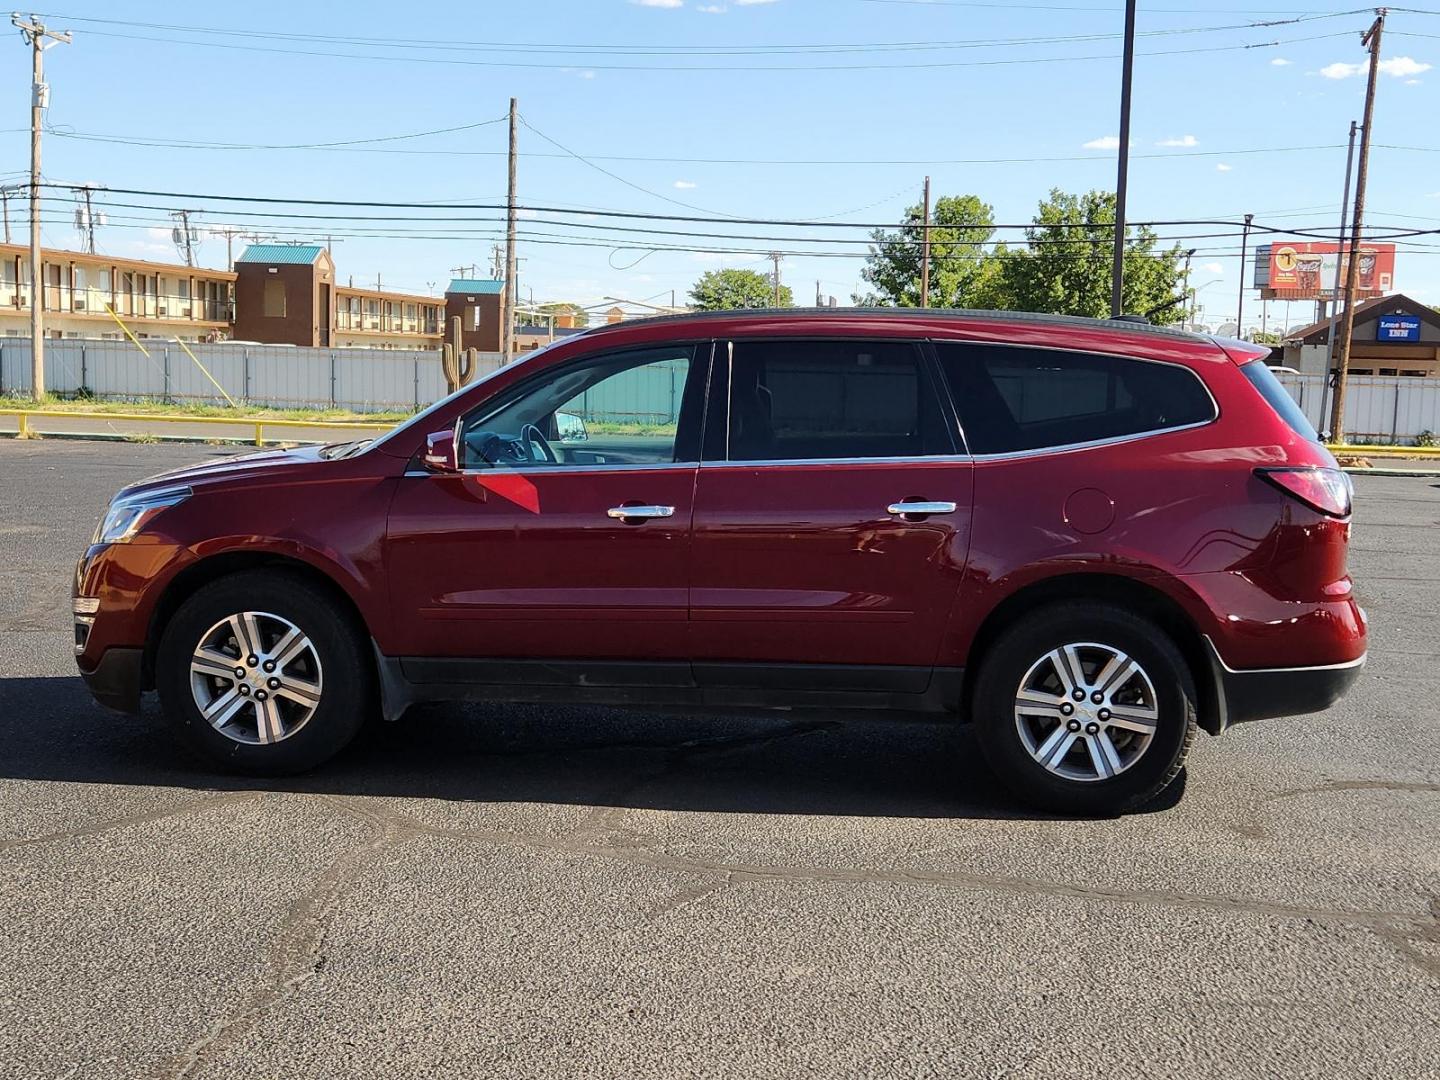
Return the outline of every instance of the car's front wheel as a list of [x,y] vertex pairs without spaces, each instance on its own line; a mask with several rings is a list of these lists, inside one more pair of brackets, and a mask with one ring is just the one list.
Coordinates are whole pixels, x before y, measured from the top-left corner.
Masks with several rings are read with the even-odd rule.
[[981,750],[996,773],[1025,801],[1063,813],[1113,813],[1140,806],[1162,792],[1178,776],[1196,730],[1196,693],[1187,663],[1165,632],[1148,620],[1108,604],[1064,603],[1039,609],[1003,633],[989,650],[978,676],[973,703]]
[[310,769],[334,755],[356,735],[369,709],[370,678],[360,633],[329,596],[299,576],[269,571],[253,571],[222,578],[200,589],[183,603],[165,628],[156,657],[156,682],[165,714],[187,744],[209,762],[224,769],[262,775],[283,775]]

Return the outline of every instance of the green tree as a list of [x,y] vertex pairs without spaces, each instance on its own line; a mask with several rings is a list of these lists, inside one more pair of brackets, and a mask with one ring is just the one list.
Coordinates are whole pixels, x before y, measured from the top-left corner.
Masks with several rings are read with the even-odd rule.
[[[1053,188],[1026,231],[1026,247],[1006,254],[1002,262],[1003,290],[1009,303],[1017,310],[1054,313],[1103,318],[1110,315],[1111,273],[1116,200],[1113,193],[1095,190],[1078,196]],[[1145,314],[1163,306],[1180,294],[1182,284],[1181,251],[1178,245],[1160,250],[1158,237],[1147,228],[1126,228],[1122,308],[1126,313]],[[1185,304],[1174,304],[1153,316],[1156,322],[1174,323],[1184,319]]]
[[[1000,279],[986,246],[994,232],[993,208],[974,195],[941,196],[932,209],[930,224],[930,263],[929,302],[933,307],[992,307],[1004,299],[999,289]],[[862,276],[874,291],[866,295],[885,306],[920,306],[924,210],[918,205],[907,208],[902,226],[895,230],[876,229],[871,235],[872,242]]]
[[[705,272],[691,289],[690,296],[697,310],[720,310],[769,308],[775,306],[775,288],[769,276],[750,269],[727,268]],[[782,284],[780,288],[780,307],[794,306],[791,288]]]
[[586,327],[589,323],[589,314],[577,304],[570,302],[550,302],[539,305],[538,310],[542,313],[563,316],[568,315],[573,316],[575,327]]

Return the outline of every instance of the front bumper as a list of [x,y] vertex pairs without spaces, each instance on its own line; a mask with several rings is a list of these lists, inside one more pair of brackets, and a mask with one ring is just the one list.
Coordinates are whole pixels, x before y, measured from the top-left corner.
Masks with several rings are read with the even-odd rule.
[[139,712],[142,676],[143,648],[111,647],[105,651],[94,668],[87,671],[82,665],[80,673],[89,690],[99,703],[117,711],[134,714]]
[[1345,662],[1318,666],[1235,670],[1225,664],[1212,641],[1206,637],[1213,672],[1218,690],[1217,731],[1236,724],[1258,720],[1320,712],[1326,710],[1342,697],[1359,676],[1366,661],[1366,655]]

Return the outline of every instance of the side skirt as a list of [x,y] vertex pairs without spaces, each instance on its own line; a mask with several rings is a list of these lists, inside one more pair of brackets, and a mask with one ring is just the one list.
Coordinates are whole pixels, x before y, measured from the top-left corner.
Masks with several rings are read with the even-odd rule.
[[558,704],[654,708],[681,713],[710,713],[722,711],[818,709],[835,712],[955,715],[961,700],[963,669],[841,665],[691,664],[686,662],[550,661],[499,659],[388,657],[375,650],[385,720],[396,720],[413,704],[443,701]]

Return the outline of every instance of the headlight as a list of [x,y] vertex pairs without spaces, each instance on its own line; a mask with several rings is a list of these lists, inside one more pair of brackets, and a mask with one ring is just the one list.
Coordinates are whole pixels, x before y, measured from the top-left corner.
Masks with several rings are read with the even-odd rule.
[[117,498],[108,508],[92,539],[93,544],[126,542],[162,511],[179,503],[191,496],[191,488],[165,489]]

